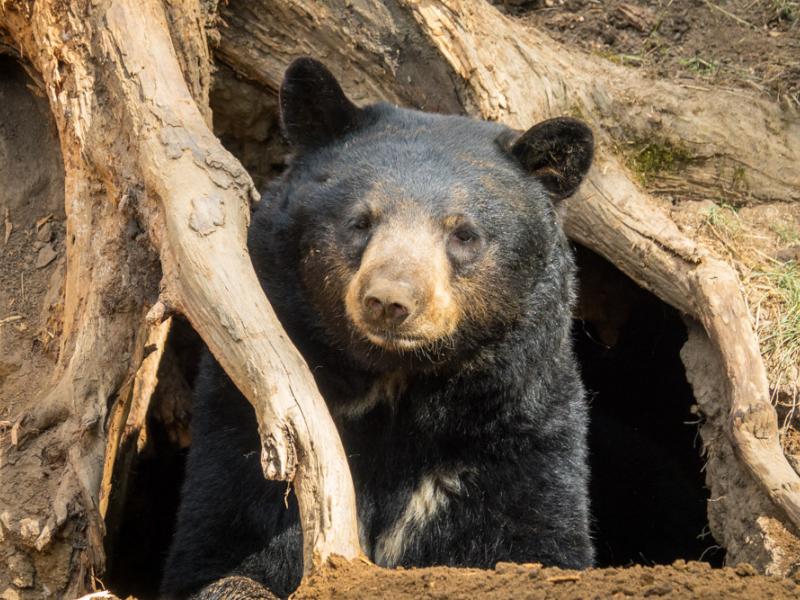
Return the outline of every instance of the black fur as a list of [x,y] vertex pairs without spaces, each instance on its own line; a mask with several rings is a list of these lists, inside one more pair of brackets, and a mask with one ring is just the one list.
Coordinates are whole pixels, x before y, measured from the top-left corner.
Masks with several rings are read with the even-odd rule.
[[537,177],[554,199],[563,199],[573,194],[581,182],[591,163],[593,156],[593,133],[583,122],[574,119],[562,117],[548,120],[532,127],[517,139],[511,147],[510,152],[520,160],[526,170]]
[[[281,98],[286,128],[300,150],[285,175],[267,191],[250,227],[249,250],[260,280],[283,325],[308,362],[339,427],[355,482],[363,548],[376,559],[381,539],[405,511],[411,494],[425,478],[432,481],[441,502],[422,526],[413,525],[400,555],[384,562],[406,566],[444,565],[490,567],[499,561],[533,561],[578,569],[592,565],[593,551],[589,535],[586,452],[587,409],[570,341],[574,265],[552,201],[574,190],[591,161],[591,133],[575,121],[540,128],[511,145],[503,140],[518,137],[502,125],[453,116],[432,115],[381,104],[352,110],[331,75],[318,63],[305,59],[299,68],[290,68]],[[299,582],[303,562],[295,496],[284,505],[286,485],[263,480],[259,459],[259,442],[253,410],[213,360],[207,357],[197,389],[191,447],[177,529],[162,588],[165,594],[183,597],[228,574],[244,575],[263,583],[280,596],[288,594]],[[412,201],[421,215],[440,217],[455,209],[466,213],[481,233],[483,252],[492,252],[492,267],[477,273],[475,264],[453,262],[452,278],[480,278],[480,297],[461,301],[489,306],[488,314],[469,313],[448,342],[410,354],[380,350],[355,333],[343,310],[341,273],[324,260],[334,255],[339,267],[355,269],[369,237],[353,231],[352,223],[360,198],[378,181]],[[360,416],[347,416],[350,404],[365,395],[377,378],[400,367],[406,373],[407,387],[398,399],[378,403]],[[551,151],[544,166],[568,171],[565,185],[541,181],[542,147],[571,149],[569,161]],[[322,87],[296,85],[295,74]]]

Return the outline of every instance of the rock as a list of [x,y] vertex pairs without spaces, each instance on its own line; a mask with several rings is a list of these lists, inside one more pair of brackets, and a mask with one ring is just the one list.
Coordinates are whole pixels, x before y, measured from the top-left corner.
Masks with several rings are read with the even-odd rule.
[[38,520],[30,518],[22,518],[19,523],[19,534],[26,542],[33,543],[42,531]]
[[34,568],[29,559],[24,554],[16,553],[11,556],[7,561],[7,565],[10,571],[12,584],[19,588],[28,588],[33,587],[34,581]]
[[51,244],[47,244],[39,250],[35,266],[38,269],[44,268],[52,262],[57,258],[58,254],[54,249]]
[[36,233],[36,237],[38,241],[43,242],[50,242],[53,236],[53,230],[51,222],[47,222],[39,228]]
[[778,250],[775,256],[777,260],[786,263],[793,261],[800,263],[800,244],[797,244]]
[[653,596],[664,596],[672,592],[672,588],[670,584],[665,582],[660,584],[654,585],[648,588],[644,592],[644,596],[648,597]]

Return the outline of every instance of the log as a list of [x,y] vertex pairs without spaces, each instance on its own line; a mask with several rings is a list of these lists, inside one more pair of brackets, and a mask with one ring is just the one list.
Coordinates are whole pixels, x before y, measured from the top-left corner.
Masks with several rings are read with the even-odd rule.
[[[770,402],[766,371],[735,271],[682,233],[613,152],[623,134],[687,149],[691,167],[682,188],[693,197],[714,196],[726,174],[745,168],[749,201],[800,200],[800,171],[794,168],[800,158],[800,121],[771,104],[742,92],[702,90],[670,83],[651,81],[609,62],[565,49],[541,33],[509,20],[486,2],[463,0],[422,3],[409,0],[352,3],[270,0],[232,0],[222,12],[225,23],[216,55],[233,70],[271,90],[277,89],[283,70],[292,56],[307,54],[326,60],[351,96],[362,101],[386,99],[430,110],[465,113],[502,122],[522,130],[538,121],[563,114],[577,114],[592,123],[599,142],[596,162],[581,192],[566,203],[564,226],[570,237],[608,259],[641,286],[702,324],[722,359],[728,383],[726,394],[730,416],[728,433],[742,463],[791,523],[800,529],[800,478],[788,463],[780,445],[776,413]],[[421,42],[411,51],[403,36]]]

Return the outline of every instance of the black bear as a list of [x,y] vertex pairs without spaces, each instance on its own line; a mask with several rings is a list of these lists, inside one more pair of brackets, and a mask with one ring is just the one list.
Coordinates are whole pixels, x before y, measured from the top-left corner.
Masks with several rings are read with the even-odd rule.
[[[309,364],[341,434],[354,481],[362,549],[377,564],[389,567],[439,565],[490,567],[499,561],[536,562],[579,569],[592,564],[587,487],[587,409],[570,338],[575,264],[557,214],[557,202],[573,193],[592,163],[592,131],[580,121],[564,118],[545,121],[521,134],[497,123],[406,110],[384,103],[358,108],[347,99],[334,77],[319,62],[303,57],[288,67],[279,95],[284,132],[297,151],[284,175],[268,189],[253,218],[247,243],[257,274],[286,331]],[[211,584],[200,597],[225,597],[225,576],[239,585],[248,578],[283,597],[298,585],[302,570],[301,535],[294,496],[286,498],[287,485],[263,479],[254,411],[212,358],[206,357],[197,386],[192,440],[177,527],[161,587],[165,595],[184,598]]]

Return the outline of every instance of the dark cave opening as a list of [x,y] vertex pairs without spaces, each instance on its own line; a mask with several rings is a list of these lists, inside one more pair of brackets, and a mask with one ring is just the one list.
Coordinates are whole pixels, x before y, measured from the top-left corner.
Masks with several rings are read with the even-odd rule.
[[706,561],[714,566],[721,566],[725,555],[709,533],[707,511],[708,491],[705,484],[697,415],[693,413],[694,398],[679,354],[688,334],[680,313],[637,285],[604,259],[583,247],[575,247],[580,273],[580,299],[573,329],[573,339],[589,401],[591,421],[589,435],[591,484],[590,488],[597,567],[614,566],[668,564],[677,559]]
[[190,438],[191,393],[204,344],[186,320],[174,316],[171,329],[158,373],[158,383],[152,397],[144,427],[143,444],[137,449],[130,449],[135,454],[125,481],[123,473],[114,483],[106,519],[106,536],[107,570],[103,583],[121,598],[130,596],[143,600],[156,597],[175,525]]

